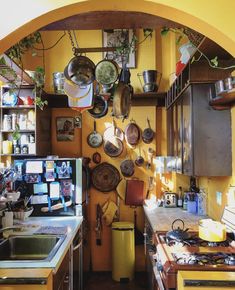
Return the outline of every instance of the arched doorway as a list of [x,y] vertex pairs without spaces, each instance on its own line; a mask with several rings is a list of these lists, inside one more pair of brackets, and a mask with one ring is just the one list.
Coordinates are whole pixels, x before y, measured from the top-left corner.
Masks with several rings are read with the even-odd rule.
[[[62,5],[51,1],[44,1],[43,6],[41,0],[32,2],[30,8],[27,0],[16,3],[12,0],[10,0],[4,3],[4,8],[16,11],[20,8],[21,14],[11,18],[10,23],[7,12],[1,17],[0,24],[1,29],[0,32],[0,53],[2,53],[15,43],[30,33],[48,24],[73,15],[87,12],[102,11],[129,11],[142,12],[169,19],[187,26],[197,31],[201,32],[205,35],[218,43],[233,55],[235,55],[235,36],[230,22],[233,16],[231,12],[235,10],[230,6],[235,6],[235,3],[230,3],[227,8],[222,1],[217,3],[210,7],[210,3],[205,3],[201,1],[189,5],[186,0],[179,3],[172,4],[171,1],[156,0],[154,1],[139,0],[129,1],[118,1],[114,0],[104,1],[97,1],[93,0],[89,1],[76,1],[72,0],[68,1],[66,5]],[[28,12],[32,10],[33,14]],[[223,10],[223,15],[220,14]]]

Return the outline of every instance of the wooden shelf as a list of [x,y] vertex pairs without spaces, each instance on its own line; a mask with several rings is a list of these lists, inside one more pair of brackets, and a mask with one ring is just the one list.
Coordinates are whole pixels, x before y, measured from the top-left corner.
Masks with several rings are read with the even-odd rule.
[[[132,98],[132,105],[137,106],[156,106],[161,107],[165,106],[165,103],[166,93],[162,92],[150,92],[148,93],[135,93]],[[48,106],[52,108],[68,108],[68,100],[67,95],[63,94],[47,93],[47,96]]]
[[235,88],[231,90],[223,93],[221,93],[219,97],[211,101],[210,100],[210,104],[211,106],[222,105],[233,105],[231,104],[235,102]]
[[21,106],[2,106],[2,109],[35,109],[35,106],[31,105],[33,106],[23,105],[19,105]]
[[[35,132],[35,129],[29,130],[31,129],[28,129],[24,130],[19,130],[19,133],[30,133]],[[13,130],[0,130],[2,133],[12,133],[15,131]]]

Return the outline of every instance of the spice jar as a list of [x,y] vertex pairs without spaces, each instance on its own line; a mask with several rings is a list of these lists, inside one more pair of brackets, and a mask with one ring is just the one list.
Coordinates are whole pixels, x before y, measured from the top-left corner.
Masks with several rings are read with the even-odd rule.
[[21,150],[21,154],[28,154],[28,146],[29,145],[25,144],[23,146],[22,144]]

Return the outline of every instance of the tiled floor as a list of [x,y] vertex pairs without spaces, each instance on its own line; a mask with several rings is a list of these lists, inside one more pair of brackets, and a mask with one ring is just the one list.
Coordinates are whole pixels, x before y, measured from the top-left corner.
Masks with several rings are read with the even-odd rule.
[[112,273],[110,272],[94,272],[89,274],[86,278],[84,282],[84,290],[136,290],[146,290],[147,288],[147,282],[146,276],[144,272],[137,272],[134,280],[126,283],[122,283],[112,280]]

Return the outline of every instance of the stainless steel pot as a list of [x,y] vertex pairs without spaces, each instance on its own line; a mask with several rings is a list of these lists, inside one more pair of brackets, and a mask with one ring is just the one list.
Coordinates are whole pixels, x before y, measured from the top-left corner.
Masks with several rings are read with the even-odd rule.
[[70,60],[68,64],[65,68],[64,74],[67,79],[71,81],[77,85],[82,86],[91,84],[94,81],[95,77],[95,65],[88,57],[79,55],[81,56],[76,56]]

